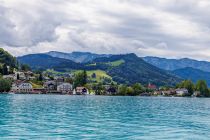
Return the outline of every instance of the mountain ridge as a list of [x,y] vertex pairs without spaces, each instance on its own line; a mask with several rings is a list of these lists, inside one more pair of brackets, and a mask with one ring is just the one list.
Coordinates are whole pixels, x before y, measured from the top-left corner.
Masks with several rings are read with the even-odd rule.
[[27,55],[20,57],[17,58],[21,63],[30,65],[32,69],[50,69],[52,68],[56,70],[61,70],[66,68],[75,69],[82,69],[83,67],[83,65],[67,59],[58,58],[50,56],[46,54],[31,54]]
[[[52,59],[56,62],[61,60],[61,63],[58,63],[53,66],[53,64],[48,67],[43,68],[53,68],[64,71],[66,69],[79,69],[94,70],[98,69],[106,71],[110,75],[112,76],[115,81],[127,83],[142,81],[145,83],[148,82],[160,83],[163,84],[164,79],[168,79],[162,75],[167,75],[175,79],[181,79],[179,78],[187,79],[191,79],[195,83],[197,80],[202,79],[206,80],[208,83],[208,77],[210,69],[210,62],[204,61],[200,61],[192,59],[187,58],[177,59],[171,59],[155,57],[139,57],[134,53],[127,54],[111,55],[96,54],[88,52],[79,52],[65,53],[52,51],[47,53],[44,53],[45,57]],[[52,57],[52,53],[68,55],[72,53],[75,58],[79,57],[80,61],[75,63],[75,59],[71,60],[69,59],[57,58],[55,54]],[[90,58],[86,61],[83,61],[83,59],[87,59],[87,57]],[[38,60],[43,62],[45,60],[41,59],[43,60]],[[129,77],[126,73],[130,73]],[[169,79],[166,83],[170,83]],[[151,76],[144,76],[149,74]],[[193,74],[188,74],[191,72]],[[160,77],[159,79],[155,77]],[[158,70],[158,74],[156,73]],[[140,77],[142,78],[135,78]],[[51,55],[48,54],[51,53]]]
[[67,53],[55,51],[51,51],[46,53],[44,53],[53,57],[63,58],[66,59],[71,60],[78,63],[86,63],[91,61],[95,59],[95,58],[102,57],[108,57],[112,55],[110,54],[99,54],[88,52],[80,52],[74,51],[76,52]]
[[144,60],[149,63],[153,65],[162,69],[173,71],[173,70],[185,68],[189,67],[197,69],[204,71],[210,72],[210,62],[206,61],[201,61],[193,59],[188,58],[176,59],[171,59],[156,57],[150,56],[146,56],[148,57],[143,57]]
[[[146,62],[141,58],[137,56],[133,53],[130,54],[112,55],[109,57],[100,57],[96,58],[90,62],[85,64],[81,63],[77,63],[67,59],[53,57],[46,54],[34,54],[21,57],[17,58],[21,63],[25,63],[31,65],[33,69],[34,68],[38,68],[47,69],[52,68],[56,70],[63,71],[67,70],[68,71],[73,69],[74,70],[79,70],[83,69],[90,70],[102,70],[109,74],[111,77],[112,75],[113,80],[119,83],[124,83],[129,84],[138,83],[148,84],[149,82],[158,85],[175,85],[177,81],[180,81],[180,78],[179,78],[173,74],[169,73],[169,72],[158,68]],[[46,64],[42,62],[47,62]]]
[[207,83],[210,88],[210,72],[206,72],[198,69],[190,68],[192,67],[188,67],[186,68],[178,69],[173,71],[173,73],[174,73],[179,76],[182,77],[187,80],[191,80],[195,83],[199,80],[206,80]]

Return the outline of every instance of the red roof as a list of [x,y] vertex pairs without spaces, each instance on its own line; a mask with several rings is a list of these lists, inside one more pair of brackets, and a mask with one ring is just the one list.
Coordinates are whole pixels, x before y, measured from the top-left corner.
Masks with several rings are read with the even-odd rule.
[[148,87],[150,89],[156,89],[157,88],[156,85],[149,84]]

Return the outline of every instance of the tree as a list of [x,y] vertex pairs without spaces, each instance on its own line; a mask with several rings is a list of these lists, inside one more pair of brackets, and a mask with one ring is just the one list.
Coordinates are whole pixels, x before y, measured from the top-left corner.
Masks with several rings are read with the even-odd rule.
[[92,78],[96,78],[96,74],[94,72],[91,76]]
[[7,80],[0,78],[0,92],[9,92],[10,91],[12,82],[9,80]]
[[139,95],[145,91],[144,87],[140,84],[138,83],[137,83],[132,86],[133,90],[133,96]]
[[[166,91],[170,89],[170,87],[166,86],[162,86],[158,89]],[[178,86],[177,87],[178,89]]]
[[3,66],[3,75],[8,75],[9,74],[7,65],[5,63]]
[[0,74],[4,75],[3,74],[3,68],[0,64]]
[[39,75],[39,76],[38,80],[41,81],[43,81],[43,76],[41,72]]
[[20,76],[18,72],[17,74],[17,80],[21,79],[20,78]]
[[133,96],[134,96],[134,91],[132,87],[127,87],[126,90],[126,95]]
[[99,83],[93,86],[94,91],[95,89],[95,94],[98,95],[103,95],[105,90],[102,84],[103,83]]
[[186,88],[191,95],[194,93],[195,87],[192,81],[190,80],[186,80],[182,81],[179,85],[178,83],[178,88]]
[[197,81],[196,86],[196,90],[199,91],[200,91],[201,95],[207,97],[209,97],[210,96],[209,93],[208,87],[206,81],[202,80],[198,80],[200,81]]
[[121,85],[119,86],[118,95],[126,96],[126,94],[127,86],[125,85]]
[[14,74],[14,69],[16,68],[9,67],[9,74]]
[[21,70],[26,71],[30,71],[31,69],[29,65],[25,64],[21,64]]
[[66,77],[65,82],[73,84],[71,83],[73,83],[73,79],[71,78],[67,78]]
[[74,79],[74,87],[83,86],[85,86],[87,83],[87,74],[85,70],[82,72],[77,73]]
[[85,69],[83,72],[83,85],[87,84],[87,73]]

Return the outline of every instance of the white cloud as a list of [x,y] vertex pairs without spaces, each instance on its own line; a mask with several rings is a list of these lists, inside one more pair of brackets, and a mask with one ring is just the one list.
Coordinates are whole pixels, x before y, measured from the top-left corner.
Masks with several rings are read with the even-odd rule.
[[205,0],[154,0],[147,1],[143,0],[56,0],[0,0],[0,45],[15,55],[21,55],[31,53],[44,52],[53,50],[62,51],[89,51],[99,53],[123,53],[134,52],[139,55],[143,56],[150,55],[179,58],[182,57],[189,57],[197,59],[201,59],[210,60],[208,56],[210,52],[209,46],[210,40],[210,21],[208,17],[210,16],[209,1]]

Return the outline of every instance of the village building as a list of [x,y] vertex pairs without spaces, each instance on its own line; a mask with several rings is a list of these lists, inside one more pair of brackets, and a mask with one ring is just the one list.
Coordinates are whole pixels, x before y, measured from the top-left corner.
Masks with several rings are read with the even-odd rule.
[[195,91],[192,96],[195,97],[201,97],[201,92],[199,91]]
[[111,95],[113,95],[117,93],[117,87],[116,87],[113,85],[103,85],[103,86],[105,89],[106,94]]
[[141,93],[140,96],[151,96],[152,94],[153,93],[145,92],[143,93]]
[[13,74],[9,74],[11,75],[3,75],[3,79],[10,80],[14,80],[14,76],[16,75]]
[[49,77],[45,76],[43,78],[44,81],[50,81],[51,79]]
[[72,88],[73,88],[72,84],[68,83],[63,83],[57,86],[57,91],[63,93],[68,93],[72,92]]
[[114,87],[110,87],[106,89],[107,94],[109,95],[113,95],[117,93],[117,89]]
[[56,88],[57,86],[55,81],[48,81],[44,83],[44,88],[49,91],[53,91],[57,89]]
[[36,78],[33,76],[33,72],[27,71],[29,72],[25,72],[15,71],[14,74],[4,75],[3,76],[4,79],[13,80],[33,80]]
[[77,87],[76,90],[76,94],[79,95],[84,95],[88,94],[88,89],[84,87]]
[[17,93],[29,93],[33,92],[33,86],[29,83],[20,81],[16,81],[16,82],[12,84],[12,90],[10,91]]
[[184,88],[180,89],[176,89],[176,95],[179,96],[188,96],[189,94],[188,90]]
[[34,80],[32,79],[36,77],[33,77],[33,72],[29,71],[25,72],[24,71],[25,79],[28,80]]
[[165,90],[167,91],[162,91],[162,95],[165,96],[172,96],[176,95],[176,91],[174,90]]
[[110,87],[107,91],[108,94],[111,95],[118,93],[117,92],[116,88],[112,87]]
[[73,78],[73,74],[67,73],[63,73],[62,76],[66,78]]
[[33,76],[30,77],[28,77],[27,80],[32,81],[30,80],[35,80],[37,78]]
[[150,83],[149,83],[147,88],[151,90],[156,90],[157,88],[157,86]]
[[26,80],[26,76],[24,72],[15,72],[14,79],[15,80]]
[[54,77],[54,79],[56,83],[56,85],[59,85],[61,84],[66,80],[62,77]]
[[158,95],[162,95],[162,91],[154,91],[153,95],[158,96]]

